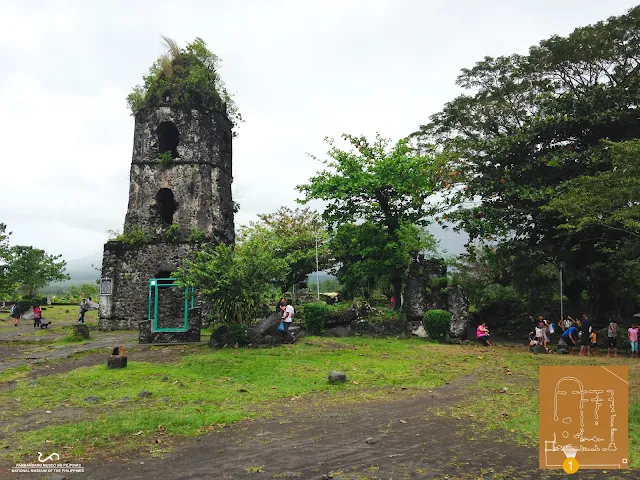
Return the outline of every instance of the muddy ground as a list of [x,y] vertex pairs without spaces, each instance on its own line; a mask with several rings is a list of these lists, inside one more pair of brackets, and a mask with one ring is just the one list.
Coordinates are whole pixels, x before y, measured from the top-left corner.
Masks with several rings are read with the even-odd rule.
[[[276,418],[242,422],[188,441],[160,438],[162,443],[154,445],[154,453],[136,452],[115,458],[100,458],[84,463],[85,473],[60,476],[55,478],[105,480],[150,480],[274,478],[374,480],[379,479],[534,479],[567,478],[563,473],[538,470],[537,448],[519,446],[509,432],[487,431],[469,420],[443,415],[442,410],[456,406],[470,394],[467,387],[473,380],[467,377],[431,391],[405,395],[394,401],[380,401],[343,407],[309,407],[299,402]],[[594,472],[582,471],[571,477],[578,479],[632,479],[637,472]],[[44,479],[44,475],[14,474],[9,478]]]

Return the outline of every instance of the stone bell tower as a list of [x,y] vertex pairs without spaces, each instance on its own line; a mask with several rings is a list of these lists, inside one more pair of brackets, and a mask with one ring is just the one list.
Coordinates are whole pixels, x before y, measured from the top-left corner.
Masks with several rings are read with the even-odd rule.
[[[104,247],[99,317],[99,328],[105,330],[138,328],[139,321],[148,321],[150,296],[149,279],[154,278],[166,278],[181,265],[184,259],[207,244],[230,243],[234,241],[234,215],[231,191],[232,175],[232,137],[231,124],[226,114],[202,108],[168,106],[163,105],[138,112],[135,117],[134,143],[130,177],[129,202],[122,235],[115,240],[108,241]],[[180,322],[185,306],[184,292],[168,289],[164,299],[160,297],[166,327],[174,327],[173,323]]]

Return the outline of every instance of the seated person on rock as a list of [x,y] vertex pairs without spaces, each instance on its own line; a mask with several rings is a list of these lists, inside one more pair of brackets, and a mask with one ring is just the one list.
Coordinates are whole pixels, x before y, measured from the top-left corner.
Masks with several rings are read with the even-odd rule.
[[489,340],[489,333],[488,329],[486,325],[486,321],[483,321],[477,328],[477,338],[478,342],[482,343],[486,346],[490,346],[491,344]]

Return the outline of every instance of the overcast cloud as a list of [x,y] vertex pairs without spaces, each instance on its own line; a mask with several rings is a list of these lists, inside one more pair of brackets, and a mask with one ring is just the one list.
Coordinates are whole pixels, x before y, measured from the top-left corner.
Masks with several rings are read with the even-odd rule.
[[[566,35],[577,27],[627,12],[636,2],[621,0],[454,1],[405,0],[117,1],[111,2],[3,0],[0,6],[0,129],[2,133],[0,221],[8,224],[14,244],[30,244],[71,259],[99,253],[110,229],[121,230],[127,206],[134,121],[126,107],[125,97],[162,51],[161,33],[184,44],[199,36],[223,59],[222,76],[246,120],[234,142],[234,193],[241,206],[235,225],[248,223],[259,213],[272,212],[282,205],[295,206],[295,185],[303,183],[321,166],[306,156],[307,151],[319,155],[325,152],[324,136],[339,137],[343,132],[371,135],[377,132],[396,140],[412,132],[460,92],[454,81],[461,68],[469,67],[484,57],[527,52],[528,47],[554,34]],[[445,246],[456,251],[464,240],[441,234]]]

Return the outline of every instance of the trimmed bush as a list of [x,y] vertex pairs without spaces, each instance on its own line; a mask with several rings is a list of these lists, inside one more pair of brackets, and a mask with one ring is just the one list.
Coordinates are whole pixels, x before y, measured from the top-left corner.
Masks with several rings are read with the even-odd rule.
[[446,337],[450,330],[451,319],[452,315],[450,312],[443,310],[428,310],[425,314],[423,323],[430,337],[437,340],[442,340]]
[[312,335],[317,335],[321,333],[325,330],[325,322],[331,310],[330,306],[323,302],[315,302],[313,303],[309,303],[304,305],[304,321],[307,332]]

